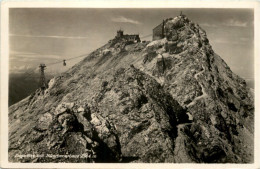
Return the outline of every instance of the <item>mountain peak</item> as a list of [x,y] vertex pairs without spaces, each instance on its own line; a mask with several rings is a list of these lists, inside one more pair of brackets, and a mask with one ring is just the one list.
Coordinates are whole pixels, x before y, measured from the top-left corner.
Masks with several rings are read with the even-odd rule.
[[173,18],[168,18],[163,21],[167,22],[169,21],[172,22],[180,22],[187,23],[191,22],[187,16],[182,14],[180,14],[180,15]]
[[[52,79],[47,89],[43,92],[37,91],[22,101],[10,107],[9,111],[9,155],[10,161],[29,162],[28,159],[16,159],[15,154],[35,152],[39,154],[45,154],[57,152],[61,154],[74,154],[83,153],[87,155],[96,155],[98,159],[70,159],[66,162],[156,162],[178,162],[237,163],[253,161],[253,139],[254,103],[252,94],[244,80],[233,73],[225,62],[213,50],[207,38],[206,33],[199,25],[192,22],[184,15],[167,19],[153,29],[153,42],[140,42],[137,35],[126,36],[119,30],[117,36],[102,47],[94,51],[82,61],[66,72],[59,76]],[[64,162],[64,159],[48,159],[48,162]],[[43,163],[45,159],[37,158],[29,160]]]
[[157,40],[164,39],[164,38],[168,41],[164,41],[165,48],[167,53],[172,54],[178,54],[187,50],[192,56],[201,50],[207,51],[211,53],[213,53],[213,51],[209,43],[206,33],[199,25],[194,23],[188,19],[185,15],[181,15],[174,18],[170,18],[163,20],[164,21],[153,29],[153,40]]

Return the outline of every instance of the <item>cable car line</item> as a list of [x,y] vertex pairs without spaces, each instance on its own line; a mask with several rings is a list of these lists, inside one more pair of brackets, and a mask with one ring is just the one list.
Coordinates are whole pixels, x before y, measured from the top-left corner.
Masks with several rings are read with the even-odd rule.
[[[45,65],[49,66],[54,65],[59,63],[63,63],[63,66],[66,66],[67,65],[66,61],[72,60],[78,58],[89,55],[90,53],[86,54],[80,55],[79,56],[73,57],[66,59],[65,59],[58,61],[47,64]],[[147,34],[149,35],[145,35],[139,38],[145,38],[150,36],[153,34]],[[32,70],[28,72],[24,72],[27,74],[29,74],[33,72],[37,67]]]
[[149,35],[145,35],[139,38],[144,38],[152,36],[154,34],[147,34]]
[[[66,59],[65,59],[58,61],[47,64],[46,65],[45,67],[45,65],[45,64],[40,64],[40,67],[42,69],[38,70],[41,72],[41,79],[40,81],[42,85],[41,86],[42,89],[45,89],[46,85],[45,77],[44,72],[46,70],[45,68],[47,66],[51,66],[59,63],[62,63],[63,66],[66,66],[67,65],[66,61],[67,61],[79,58],[84,56],[88,56],[90,53],[86,54],[80,55],[79,56],[73,57]],[[36,76],[33,76],[36,69],[38,69],[38,67],[37,67],[35,68],[34,68],[30,71],[25,72],[25,74],[27,74],[27,76],[25,78],[25,79],[34,77]],[[147,34],[149,35],[145,35],[140,38],[146,38],[152,36],[152,34]],[[42,68],[41,66],[44,65],[44,68]]]
[[[54,64],[63,63],[64,66],[66,66],[66,65],[64,65],[64,62],[65,62],[65,64],[66,64],[66,61],[72,60],[78,58],[88,55],[89,54],[79,55],[80,56],[72,57],[67,59],[64,59],[59,61],[47,64],[48,66],[54,65]],[[90,54],[90,53],[89,53]]]

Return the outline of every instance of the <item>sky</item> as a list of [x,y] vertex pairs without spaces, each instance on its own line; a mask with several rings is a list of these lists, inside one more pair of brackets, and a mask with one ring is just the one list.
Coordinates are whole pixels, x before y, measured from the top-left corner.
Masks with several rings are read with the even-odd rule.
[[[48,72],[57,73],[67,69],[82,59],[82,58],[68,61],[66,68],[60,64],[47,66],[50,64],[65,59],[89,53],[107,43],[110,39],[114,38],[118,29],[123,29],[125,34],[139,34],[141,37],[152,34],[152,29],[156,26],[161,23],[163,19],[178,16],[181,10],[191,21],[199,24],[207,33],[209,41],[212,46],[214,51],[223,58],[230,67],[233,72],[246,79],[254,79],[254,13],[253,9],[212,9],[202,8],[198,9],[164,8],[157,9],[153,8],[126,9],[120,8],[115,9],[99,8],[13,8],[9,10],[9,45],[10,73],[22,72],[32,68],[37,68],[40,63],[46,63]],[[150,36],[142,39],[143,40],[152,40]]]

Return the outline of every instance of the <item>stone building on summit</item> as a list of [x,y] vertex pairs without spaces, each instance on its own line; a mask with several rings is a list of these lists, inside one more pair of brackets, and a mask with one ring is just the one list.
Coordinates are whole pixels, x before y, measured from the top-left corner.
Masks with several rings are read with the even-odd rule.
[[161,39],[165,37],[165,30],[164,29],[165,21],[163,20],[164,21],[153,29],[153,36],[152,40],[157,40]]
[[121,29],[117,31],[117,34],[115,38],[118,39],[123,39],[129,42],[131,42],[136,43],[141,42],[139,35],[137,34],[130,35],[126,34],[124,36],[123,29],[122,31]]

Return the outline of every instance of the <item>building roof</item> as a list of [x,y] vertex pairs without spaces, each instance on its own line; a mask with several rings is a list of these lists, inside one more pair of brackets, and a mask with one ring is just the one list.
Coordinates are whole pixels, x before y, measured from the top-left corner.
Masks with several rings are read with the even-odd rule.
[[139,37],[139,35],[137,34],[130,35],[127,34],[123,36],[132,37]]

